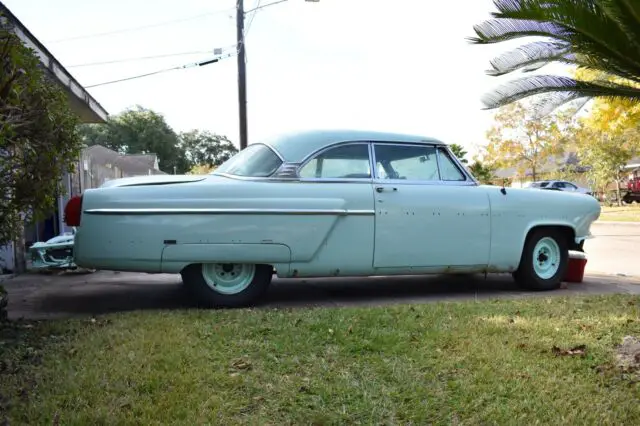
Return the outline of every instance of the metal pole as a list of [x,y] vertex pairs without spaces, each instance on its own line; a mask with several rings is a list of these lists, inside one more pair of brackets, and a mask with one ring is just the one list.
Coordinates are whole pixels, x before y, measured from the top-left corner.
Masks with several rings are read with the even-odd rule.
[[238,55],[237,59],[238,75],[238,89],[239,111],[239,125],[240,147],[241,150],[247,147],[248,140],[246,98],[246,68],[245,51],[244,28],[244,7],[243,0],[237,0],[237,41]]

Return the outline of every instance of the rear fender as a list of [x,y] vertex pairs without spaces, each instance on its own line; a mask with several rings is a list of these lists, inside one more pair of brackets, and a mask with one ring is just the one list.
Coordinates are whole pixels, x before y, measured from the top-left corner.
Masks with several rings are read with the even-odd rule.
[[186,244],[166,245],[162,252],[161,273],[178,273],[189,264],[200,263],[239,263],[279,265],[279,273],[287,273],[283,268],[282,264],[287,264],[291,262],[291,249],[285,244],[253,244],[249,243],[235,244],[205,244],[196,243],[192,244]]

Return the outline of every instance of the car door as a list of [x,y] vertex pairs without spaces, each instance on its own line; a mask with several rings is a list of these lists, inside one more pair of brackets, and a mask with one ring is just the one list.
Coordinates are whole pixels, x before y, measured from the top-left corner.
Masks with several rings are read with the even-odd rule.
[[376,209],[374,267],[385,268],[466,266],[485,267],[489,262],[491,234],[490,223],[490,206],[487,192],[476,184],[454,161],[446,148],[427,144],[373,143],[375,166],[374,192]]
[[375,217],[372,181],[372,171],[371,150],[368,142],[348,141],[333,145],[315,154],[301,165],[299,171],[300,182],[293,187],[302,197],[326,208],[330,211],[334,209],[341,210],[340,214],[330,214],[315,217],[308,227],[309,235],[304,242],[300,242],[306,249],[295,259],[306,263],[298,268],[298,276],[350,274],[362,275],[370,273],[373,255]]

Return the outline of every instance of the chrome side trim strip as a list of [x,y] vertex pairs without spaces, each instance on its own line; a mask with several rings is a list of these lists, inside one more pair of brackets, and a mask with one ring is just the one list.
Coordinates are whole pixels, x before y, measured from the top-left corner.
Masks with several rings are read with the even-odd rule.
[[83,210],[86,214],[109,215],[160,215],[183,214],[244,214],[263,215],[267,214],[286,215],[335,215],[344,216],[355,215],[360,216],[375,215],[375,210],[324,209],[282,209],[234,208],[132,208],[99,208]]

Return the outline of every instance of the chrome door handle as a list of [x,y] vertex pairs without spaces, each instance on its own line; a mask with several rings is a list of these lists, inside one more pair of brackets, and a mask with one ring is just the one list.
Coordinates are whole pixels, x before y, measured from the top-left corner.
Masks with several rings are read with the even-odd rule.
[[393,191],[397,191],[397,188],[394,187],[392,188],[379,187],[381,186],[377,187],[376,186],[376,191],[379,193],[383,192],[386,189]]

